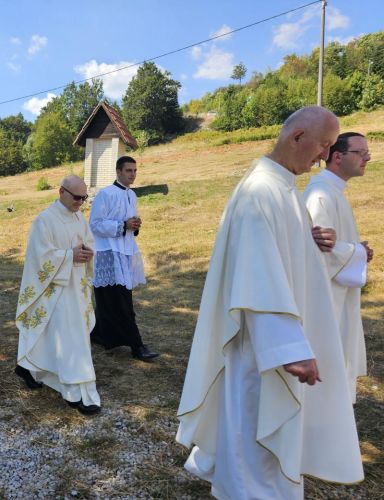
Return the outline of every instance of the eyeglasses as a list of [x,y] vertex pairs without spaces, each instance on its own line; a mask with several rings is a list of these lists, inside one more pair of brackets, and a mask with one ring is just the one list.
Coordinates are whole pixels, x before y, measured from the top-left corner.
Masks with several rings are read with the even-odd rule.
[[367,150],[348,150],[342,153],[344,155],[348,153],[353,153],[357,154],[362,158],[366,158],[364,157],[370,156],[370,152]]
[[85,202],[87,200],[88,196],[89,195],[80,196],[82,195],[77,195],[73,194],[73,193],[63,186],[60,187],[67,192],[72,196],[75,201],[80,201]]

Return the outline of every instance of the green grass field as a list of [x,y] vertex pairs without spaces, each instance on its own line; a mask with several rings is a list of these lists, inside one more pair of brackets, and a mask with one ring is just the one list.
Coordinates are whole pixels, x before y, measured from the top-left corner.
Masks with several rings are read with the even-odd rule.
[[[214,135],[205,140],[190,138],[150,148],[144,153],[137,180],[137,186],[168,184],[168,195],[155,194],[139,197],[139,210],[143,223],[138,242],[145,260],[148,285],[135,290],[134,295],[138,323],[145,341],[163,354],[157,363],[144,365],[123,354],[108,357],[100,347],[93,347],[95,367],[104,408],[114,411],[122,411],[132,420],[143,435],[157,443],[166,443],[168,453],[155,453],[132,471],[135,481],[127,483],[127,492],[137,484],[147,492],[149,498],[176,499],[209,499],[209,488],[206,483],[191,478],[182,473],[182,466],[188,452],[174,442],[175,417],[187,362],[205,276],[218,224],[228,196],[250,165],[251,160],[271,150],[273,139],[218,144],[228,137]],[[369,375],[360,381],[356,414],[366,475],[365,482],[354,486],[331,485],[312,479],[306,481],[306,499],[384,499],[382,486],[384,425],[383,416],[384,245],[382,240],[384,232],[384,143],[377,140],[369,144],[373,154],[365,176],[349,182],[348,195],[354,210],[363,240],[368,240],[376,255],[370,266],[369,283],[362,293],[362,312],[367,342]],[[80,172],[83,166],[79,164],[0,179],[0,273],[2,284],[0,295],[0,393],[10,409],[7,419],[1,422],[3,426],[24,428],[51,422],[56,426],[65,425],[74,428],[84,420],[70,410],[60,411],[62,403],[54,392],[45,390],[41,398],[24,390],[13,375],[17,348],[17,331],[13,321],[29,226],[34,217],[55,198],[60,179],[71,171]],[[102,461],[109,474],[103,479],[111,481],[109,497],[122,498],[123,492],[115,490],[111,479],[119,468],[122,447],[112,429],[108,429],[108,438],[68,443],[79,456],[87,456],[97,463]],[[384,110],[346,118],[342,121],[343,130],[379,131],[384,117]],[[56,471],[61,481],[56,495],[61,498],[79,483],[72,469]],[[94,485],[82,477],[81,498],[94,498]],[[36,182],[43,174],[54,188],[49,191],[36,191]],[[304,188],[309,176],[299,178],[299,189]],[[165,431],[160,422],[169,421],[170,431]],[[12,202],[15,212],[5,210]]]

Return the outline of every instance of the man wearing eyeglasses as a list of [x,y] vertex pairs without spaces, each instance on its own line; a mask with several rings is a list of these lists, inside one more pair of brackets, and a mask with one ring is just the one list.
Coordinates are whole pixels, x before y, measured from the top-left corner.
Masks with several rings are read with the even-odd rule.
[[59,191],[59,199],[38,215],[33,223],[29,238],[17,308],[16,323],[20,333],[17,363],[15,374],[22,378],[30,389],[39,389],[44,384],[59,392],[68,405],[87,415],[98,413],[100,409],[100,398],[96,388],[96,379],[91,354],[89,337],[95,323],[94,313],[91,299],[92,287],[91,281],[92,277],[93,239],[86,220],[79,210],[87,197],[87,189],[83,180],[71,174],[62,181]]
[[336,230],[337,240],[334,250],[324,255],[331,280],[335,309],[339,325],[352,401],[356,402],[356,387],[357,377],[366,375],[366,357],[364,335],[360,311],[360,302],[361,288],[365,285],[367,277],[367,264],[373,257],[373,251],[368,245],[368,241],[361,241],[351,207],[344,193],[350,178],[363,176],[370,156],[366,139],[363,135],[355,132],[348,132],[340,135],[330,150],[325,169],[320,173],[313,176],[305,191],[306,204],[315,225],[325,225]]

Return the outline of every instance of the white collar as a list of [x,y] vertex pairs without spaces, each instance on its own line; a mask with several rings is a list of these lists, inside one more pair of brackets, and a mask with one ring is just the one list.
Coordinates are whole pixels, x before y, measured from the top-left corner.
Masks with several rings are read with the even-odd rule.
[[125,190],[129,190],[130,188],[131,187],[127,187],[120,182],[116,179],[116,181],[114,181]]

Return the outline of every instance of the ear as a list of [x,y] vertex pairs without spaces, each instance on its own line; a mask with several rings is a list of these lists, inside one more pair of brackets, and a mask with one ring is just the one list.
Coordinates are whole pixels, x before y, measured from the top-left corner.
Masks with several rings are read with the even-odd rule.
[[334,151],[332,154],[332,158],[330,158],[330,161],[335,161],[338,165],[341,162],[343,155],[344,154],[339,151]]
[[292,136],[292,140],[293,138],[294,142],[298,143],[304,134],[304,130],[302,129],[297,129],[293,132]]

